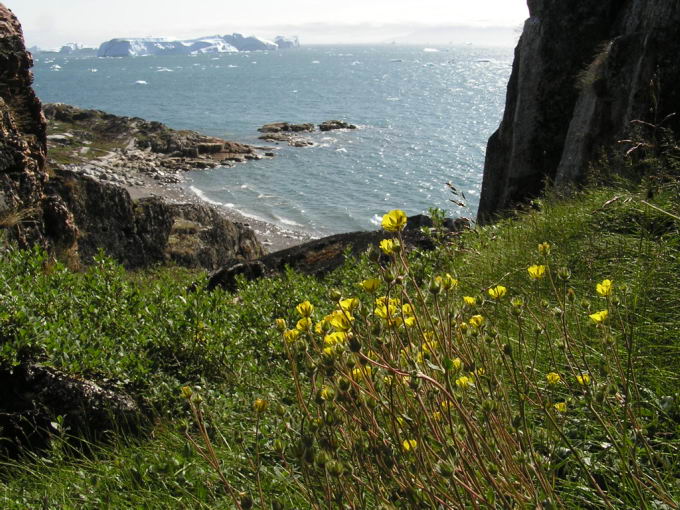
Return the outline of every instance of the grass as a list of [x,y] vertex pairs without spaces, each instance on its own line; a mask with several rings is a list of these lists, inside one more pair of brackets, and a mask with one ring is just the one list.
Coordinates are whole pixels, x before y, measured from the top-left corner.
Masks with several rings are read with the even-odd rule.
[[[74,451],[68,440],[67,419],[49,450],[4,463],[0,477],[2,508],[342,508],[530,507],[597,508],[676,508],[680,490],[680,407],[680,346],[676,337],[680,326],[680,205],[676,188],[661,189],[651,199],[636,186],[591,189],[568,199],[550,196],[517,217],[445,241],[433,253],[395,254],[386,269],[365,258],[350,262],[321,281],[294,273],[240,285],[238,294],[188,290],[203,275],[170,267],[130,274],[103,257],[85,271],[73,273],[37,250],[27,253],[9,247],[0,253],[0,358],[6,367],[29,357],[131,393],[150,409],[148,427],[139,437],[117,436],[112,443]],[[310,316],[323,332],[307,331],[301,323],[295,341],[286,342],[274,324],[279,317],[293,330],[301,318],[295,306],[307,300],[316,307]],[[343,341],[325,353],[324,335],[346,327],[323,319],[342,305],[355,318]],[[379,294],[400,300],[398,318],[407,319],[400,306],[410,303],[415,325],[407,329],[375,309]],[[376,296],[356,285],[369,277],[382,282]],[[547,267],[543,278],[531,280],[526,269],[534,264]],[[595,284],[612,279],[613,293],[599,296]],[[596,325],[588,315],[607,309],[608,320]],[[504,286],[506,295],[494,300],[487,290]],[[463,295],[476,298],[475,306],[463,305]],[[548,383],[550,372],[560,375],[559,384]],[[550,254],[536,248],[547,241]],[[337,298],[357,298],[357,305]],[[565,412],[553,406],[565,402]],[[477,314],[485,321],[475,327]]]

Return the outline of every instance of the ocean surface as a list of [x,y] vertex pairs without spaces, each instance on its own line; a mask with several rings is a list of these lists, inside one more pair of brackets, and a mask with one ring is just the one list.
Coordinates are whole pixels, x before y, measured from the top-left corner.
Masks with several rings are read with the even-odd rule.
[[[317,236],[376,227],[383,212],[398,207],[410,214],[425,212],[432,207],[444,208],[450,216],[474,216],[478,205],[486,142],[501,120],[513,55],[511,48],[483,48],[471,46],[442,48],[383,46],[317,46],[284,51],[188,56],[164,56],[117,59],[38,57],[34,68],[36,92],[43,102],[60,102],[163,122],[175,129],[193,129],[206,134],[257,145],[274,145],[257,140],[259,126],[275,121],[312,122],[339,119],[358,125],[360,129],[310,134],[316,145],[307,149],[278,144],[275,158],[186,174],[186,186],[203,199],[280,226]],[[453,204],[447,181],[466,194],[466,209]]]

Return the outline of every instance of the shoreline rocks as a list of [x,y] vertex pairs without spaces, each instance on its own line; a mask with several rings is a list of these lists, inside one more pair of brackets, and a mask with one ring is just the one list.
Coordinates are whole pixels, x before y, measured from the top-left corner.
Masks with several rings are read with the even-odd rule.
[[63,104],[45,104],[44,111],[47,119],[49,158],[54,166],[85,174],[91,177],[130,186],[143,186],[140,174],[165,183],[175,183],[181,180],[180,174],[186,171],[226,166],[267,157],[257,147],[203,135],[192,131],[173,130],[161,123],[137,118],[118,116],[97,110],[89,110]]
[[[297,133],[311,133],[316,131],[317,126],[311,123],[305,123],[297,124],[286,122],[275,122],[264,125],[257,130],[263,134],[258,139],[275,143],[284,142],[293,147],[306,147],[315,145],[314,141],[297,136]],[[318,125],[319,131],[324,132],[335,130],[357,129],[357,126],[340,120],[329,120]]]

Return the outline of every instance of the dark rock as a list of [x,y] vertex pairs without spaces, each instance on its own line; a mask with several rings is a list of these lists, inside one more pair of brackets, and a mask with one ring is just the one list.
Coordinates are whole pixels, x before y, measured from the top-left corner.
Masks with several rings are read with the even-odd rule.
[[343,121],[337,120],[330,120],[324,122],[319,125],[319,129],[322,131],[326,131],[342,129],[356,129],[357,126],[353,125]]
[[[392,237],[392,235],[382,230],[376,231],[363,231],[338,234],[309,242],[266,255],[253,262],[262,266],[264,275],[272,275],[281,273],[288,267],[301,273],[321,277],[344,264],[346,254],[353,256],[359,256],[371,247],[377,248],[378,244],[384,239]],[[409,217],[407,225],[402,234],[406,249],[429,250],[435,248],[432,240],[421,232],[421,227],[432,227],[432,220],[423,214]],[[209,290],[221,285],[231,291],[235,291],[235,280],[231,277],[231,266],[226,266],[211,276],[208,285]],[[462,218],[447,221],[446,225],[450,233],[459,232],[469,227],[469,220]],[[235,265],[237,271],[234,275],[245,274],[248,280],[260,277],[259,269],[249,272],[247,268]]]
[[266,269],[263,263],[259,261],[252,261],[250,262],[233,262],[227,265],[212,275],[208,281],[207,290],[211,291],[217,287],[220,287],[230,292],[235,292],[237,289],[237,282],[236,278],[239,276],[244,276],[248,282],[264,276]]
[[263,133],[271,133],[294,132],[312,132],[315,128],[314,124],[308,123],[298,124],[294,124],[286,122],[277,122],[264,125],[257,130]]
[[[491,137],[488,144],[478,218],[479,223],[489,222],[500,213],[541,193],[546,181],[567,187],[583,181],[588,167],[610,151],[617,141],[628,137],[633,119],[655,124],[671,113],[680,112],[680,62],[677,57],[680,47],[677,31],[680,21],[680,2],[676,0],[605,0],[596,2],[533,0],[529,2],[530,14],[515,52],[515,59],[507,93],[505,114],[499,128]],[[665,125],[677,132],[680,127],[680,116],[676,116]]]
[[30,212],[24,220],[10,226],[10,237],[25,247],[35,242],[46,245],[40,214],[43,189],[47,176],[44,170],[46,155],[46,122],[41,110],[41,104],[31,87],[33,77],[29,69],[33,64],[31,56],[26,50],[19,22],[10,10],[0,3],[0,226],[5,218],[20,212]]
[[77,249],[80,260],[89,264],[100,249],[130,269],[166,262],[172,262],[188,267],[203,267],[209,269],[216,269],[234,258],[253,259],[262,255],[264,250],[256,238],[252,230],[227,220],[215,208],[194,204],[170,204],[156,198],[147,198],[133,201],[126,190],[116,185],[104,183],[75,172],[59,171],[49,183],[48,191],[56,202],[58,196],[73,216],[70,221],[77,229]]
[[0,452],[10,456],[15,456],[25,449],[35,450],[45,448],[50,438],[56,431],[52,425],[59,416],[63,417],[63,426],[70,437],[76,437],[94,441],[103,439],[111,431],[133,431],[140,425],[143,414],[134,400],[124,393],[104,388],[94,382],[68,375],[55,369],[32,363],[23,363],[12,368],[0,367],[0,428],[3,440],[0,444]]

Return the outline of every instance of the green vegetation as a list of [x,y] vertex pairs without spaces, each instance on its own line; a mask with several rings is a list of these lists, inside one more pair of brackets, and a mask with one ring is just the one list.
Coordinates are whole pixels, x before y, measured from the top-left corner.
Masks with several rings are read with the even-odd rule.
[[50,120],[47,126],[47,135],[60,135],[66,133],[71,135],[67,143],[50,147],[49,158],[58,164],[82,164],[105,156],[116,149],[123,149],[129,144],[129,139],[122,137],[116,137],[109,133],[99,131],[95,129],[85,130],[79,124],[61,121]]
[[[135,396],[149,408],[148,428],[136,437],[119,434],[108,444],[73,446],[64,427],[56,426],[50,449],[2,464],[0,502],[2,508],[449,508],[676,508],[680,490],[680,201],[676,179],[657,178],[650,184],[593,188],[566,199],[550,195],[514,219],[441,240],[435,252],[405,254],[388,243],[381,247],[392,259],[386,268],[366,258],[345,265],[321,281],[293,273],[240,285],[238,294],[188,290],[205,276],[170,267],[130,274],[102,256],[93,267],[75,274],[38,251],[24,252],[9,247],[0,252],[0,359],[5,368],[30,358],[96,380]],[[402,223],[396,212],[387,224],[397,240]]]

